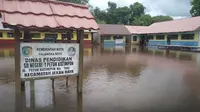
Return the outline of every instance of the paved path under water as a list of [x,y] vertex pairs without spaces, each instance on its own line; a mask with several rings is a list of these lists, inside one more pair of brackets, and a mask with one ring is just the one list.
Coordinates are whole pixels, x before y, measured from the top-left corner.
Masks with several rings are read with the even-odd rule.
[[[101,48],[98,46],[93,48],[85,48],[84,69],[84,89],[82,95],[77,96],[76,91],[76,77],[70,77],[68,87],[65,83],[65,78],[56,79],[54,88],[52,88],[51,81],[50,79],[43,80],[39,80],[32,82],[25,82],[26,89],[23,93],[23,106],[24,112],[200,112],[200,54],[196,53],[175,51],[168,51],[151,48],[140,48],[137,46],[122,47],[124,46],[105,46]],[[15,108],[20,102],[15,103],[14,76],[14,69],[13,48],[5,49],[0,49],[0,112],[16,112]]]

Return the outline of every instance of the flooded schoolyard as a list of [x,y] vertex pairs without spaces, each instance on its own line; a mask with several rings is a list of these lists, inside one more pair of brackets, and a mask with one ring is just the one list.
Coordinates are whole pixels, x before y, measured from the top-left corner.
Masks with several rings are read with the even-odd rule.
[[[23,99],[22,105],[24,109],[20,112],[97,112],[200,112],[200,53],[161,50],[154,47],[150,48],[141,48],[137,46],[97,46],[93,47],[88,47],[84,48],[84,86],[82,95],[76,95],[76,77],[70,76],[68,87],[66,84],[65,78],[56,78],[54,87],[52,87],[52,81],[49,79],[44,80],[28,81],[25,84],[25,90],[22,95]],[[14,101],[16,100],[15,93],[14,62],[14,47],[0,47],[0,112],[17,112],[16,108],[18,108],[20,102]]]

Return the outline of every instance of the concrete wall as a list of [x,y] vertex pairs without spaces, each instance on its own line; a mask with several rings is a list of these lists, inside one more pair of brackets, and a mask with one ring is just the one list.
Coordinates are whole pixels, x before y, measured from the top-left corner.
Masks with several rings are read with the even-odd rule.
[[[108,40],[104,39],[103,35],[101,38],[103,42],[103,44],[111,44],[115,45],[116,43],[114,37],[115,36],[110,36],[110,39]],[[120,44],[126,44],[126,40],[127,36],[123,36],[123,43]]]
[[[40,38],[32,38],[33,42],[35,40],[43,40],[45,38],[45,34],[57,34],[57,40],[61,40],[61,37],[62,33],[56,32],[43,32],[31,31],[31,33],[40,33]],[[3,36],[1,37],[0,38],[0,43],[6,43],[4,42],[9,43],[13,43],[14,41],[14,37],[12,38],[11,36],[10,39],[7,35],[8,32],[14,32],[12,31],[0,31],[0,34],[1,32]],[[84,38],[84,43],[91,44],[92,42],[91,43],[92,37],[92,33],[90,32],[84,32],[84,34],[88,34],[88,38]],[[73,36],[71,40],[73,41],[77,40],[77,33],[75,32],[73,32]],[[21,30],[22,35],[21,39],[25,38],[24,37],[24,34]]]
[[[199,44],[199,32],[194,32],[194,39],[192,40],[183,40],[182,41],[181,36],[183,33],[178,33],[178,39],[176,40],[171,40],[171,44],[169,45],[177,45],[192,46],[198,46]],[[164,34],[165,36],[164,40],[156,40],[156,34],[154,34],[154,36],[153,40],[149,40],[149,43],[147,44],[152,45],[167,45],[167,34]],[[186,32],[185,34],[187,34]]]

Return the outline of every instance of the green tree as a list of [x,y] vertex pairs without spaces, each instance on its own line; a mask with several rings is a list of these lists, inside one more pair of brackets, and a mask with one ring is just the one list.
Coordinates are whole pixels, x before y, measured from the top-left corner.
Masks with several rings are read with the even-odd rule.
[[200,16],[200,0],[192,0],[191,3],[192,7],[190,11],[191,15],[194,16]]
[[108,2],[107,14],[107,18],[104,18],[107,20],[104,20],[108,23],[106,24],[117,24],[116,14],[117,4],[113,2]]
[[108,9],[106,10],[111,11],[112,11],[116,9],[117,8],[117,4],[113,2],[110,2],[109,0],[108,5]]
[[106,22],[109,24],[129,24],[129,20],[131,11],[130,8],[125,6],[126,7],[117,7],[117,4],[113,2],[108,2],[107,15]]
[[101,10],[99,10],[101,9],[97,7],[91,11],[94,17],[97,22],[98,23],[105,24],[107,19],[106,19],[107,17],[107,13],[105,11]]
[[165,16],[159,15],[160,16],[156,16],[152,18],[153,22],[153,23],[160,22],[168,21],[173,20],[173,18],[169,16]]
[[57,1],[69,2],[79,4],[88,5],[89,1],[90,0],[59,0]]
[[142,3],[136,2],[135,3],[130,5],[130,8],[132,12],[132,16],[137,16],[138,17],[145,13],[145,9],[147,9],[141,4]]
[[112,19],[115,19],[115,24],[125,24],[125,25],[129,24],[129,20],[131,12],[132,11],[128,8],[130,7],[120,7],[116,9],[113,14],[114,14],[114,18]]
[[152,17],[150,15],[146,15],[144,14],[139,17],[135,17],[133,23],[132,21],[132,25],[139,26],[148,26],[152,24]]
[[129,21],[135,21],[133,20],[137,18],[138,20],[140,16],[144,14],[145,14],[145,10],[146,8],[140,3],[139,2],[135,2],[135,3],[130,5],[129,7],[131,11],[131,12],[130,16]]

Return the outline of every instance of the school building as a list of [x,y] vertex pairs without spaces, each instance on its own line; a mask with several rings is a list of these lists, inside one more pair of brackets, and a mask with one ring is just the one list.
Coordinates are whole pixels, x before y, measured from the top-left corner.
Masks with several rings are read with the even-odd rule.
[[[31,38],[32,36],[32,41],[38,42],[45,41],[49,41],[53,40],[54,41],[58,41],[58,42],[62,40],[62,38],[66,38],[67,37],[67,33],[63,32],[45,32],[31,31],[30,34]],[[13,30],[9,29],[10,28],[5,28],[3,27],[1,17],[0,20],[0,44],[13,44],[14,42],[14,34]],[[93,34],[97,32],[98,31],[92,30],[84,30],[84,44],[92,44],[93,42]],[[72,35],[72,39],[71,37],[72,42],[77,40],[77,32],[73,32]],[[21,39],[25,38],[24,37],[24,32],[21,32]]]
[[155,23],[150,26],[141,32],[141,34],[147,34],[148,44],[151,45],[172,45],[191,46],[200,46],[200,17],[190,17],[192,18],[188,18],[175,20],[165,22]]
[[99,24],[100,32],[99,30],[101,44],[107,44],[118,45],[122,45],[127,43],[128,39],[131,35],[131,34],[128,30],[124,25],[120,25],[104,24]]
[[[115,25],[99,25],[100,27],[100,34],[104,44],[107,43],[115,44],[116,43],[115,38],[116,35],[124,35],[119,37],[122,38],[122,36],[125,43],[126,44],[130,44],[128,43],[134,44],[147,45],[151,46],[158,45],[172,45],[191,46],[200,46],[200,16],[198,17],[194,17],[181,19],[163,22],[161,22],[155,23],[149,26],[135,26]],[[126,33],[123,32],[126,31]]]

